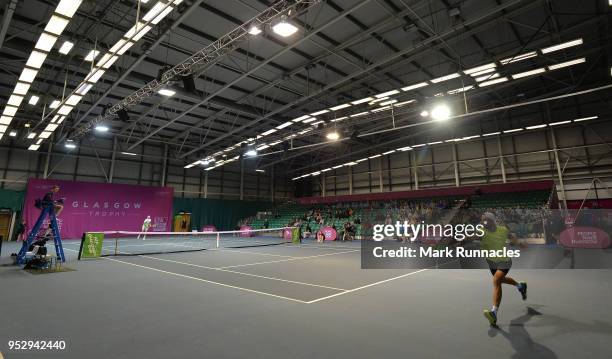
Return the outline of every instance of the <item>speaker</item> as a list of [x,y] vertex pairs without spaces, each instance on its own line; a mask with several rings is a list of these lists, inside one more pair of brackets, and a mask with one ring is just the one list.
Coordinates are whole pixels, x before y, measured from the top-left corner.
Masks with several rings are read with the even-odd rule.
[[119,119],[124,122],[129,122],[129,116],[126,110],[124,109],[122,109],[117,112],[117,114]]
[[195,93],[196,91],[196,87],[194,79],[193,74],[187,74],[189,75],[182,76],[183,85],[185,90],[189,92]]

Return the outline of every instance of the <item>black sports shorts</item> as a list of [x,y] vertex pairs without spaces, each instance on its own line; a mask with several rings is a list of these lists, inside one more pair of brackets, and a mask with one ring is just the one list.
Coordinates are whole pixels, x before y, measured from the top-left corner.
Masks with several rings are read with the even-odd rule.
[[493,275],[495,274],[498,269],[507,275],[512,265],[512,261],[511,260],[498,262],[494,262],[487,259],[487,263],[489,267],[491,274]]

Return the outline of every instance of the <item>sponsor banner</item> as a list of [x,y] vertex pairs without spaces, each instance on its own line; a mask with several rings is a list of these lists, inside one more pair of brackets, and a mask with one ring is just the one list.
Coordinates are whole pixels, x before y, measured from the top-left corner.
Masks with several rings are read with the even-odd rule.
[[253,231],[252,233],[253,228],[250,226],[246,225],[242,225],[240,228],[240,237],[249,237],[253,236]]
[[327,226],[326,227],[322,227],[320,230],[320,232],[322,232],[325,238],[325,240],[330,241],[336,240],[337,236],[337,232],[334,228]]
[[119,184],[113,184],[71,181],[43,179],[28,179],[24,208],[24,216],[30,229],[40,216],[40,210],[35,207],[35,200],[43,198],[53,185],[60,185],[60,191],[53,196],[55,200],[63,200],[64,209],[58,218],[58,225],[63,239],[81,239],[84,232],[95,232],[119,230],[128,231],[140,231],[145,217],[150,216],[152,221],[150,231],[163,232],[171,230],[169,226],[172,212],[173,188]]
[[217,230],[216,226],[212,225],[205,225],[205,226],[201,228],[203,229],[200,231],[205,232],[216,232]]

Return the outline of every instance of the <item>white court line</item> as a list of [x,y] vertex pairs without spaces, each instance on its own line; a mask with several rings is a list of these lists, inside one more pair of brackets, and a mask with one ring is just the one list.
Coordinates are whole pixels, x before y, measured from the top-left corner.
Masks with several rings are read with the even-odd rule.
[[202,278],[194,277],[178,273],[171,272],[155,268],[128,262],[110,258],[105,258],[105,259],[116,262],[127,264],[133,266],[147,269],[171,275],[190,279],[207,283],[214,284],[225,287],[239,290],[273,297],[305,304],[309,302],[293,298],[286,297],[269,293],[246,288],[240,287],[218,282],[207,280]]
[[301,285],[317,287],[335,290],[340,291],[345,291],[348,289],[345,289],[321,285],[303,282],[289,280],[280,278],[272,277],[265,276],[242,272],[235,271],[213,267],[209,267],[192,263],[172,260],[142,255],[137,256],[161,261],[170,262],[179,264],[217,271],[232,273],[247,276],[278,281],[292,283]]
[[317,302],[335,297],[353,292],[367,288],[377,285],[395,280],[425,271],[428,269],[423,269],[390,278],[373,283],[369,284],[356,288],[348,290],[338,293],[305,302],[308,304],[316,303]]
[[355,250],[340,252],[330,253],[318,255],[299,257],[292,258],[280,260],[251,263],[236,265],[217,267],[218,269],[222,269],[242,267],[258,265],[263,264],[277,263],[284,262],[309,259],[314,258],[329,256],[342,254],[356,252],[361,250]]
[[273,254],[262,252],[257,252],[245,250],[241,250],[230,248],[213,248],[209,250],[212,251],[222,251],[235,252],[242,253],[259,255],[264,256],[285,257],[286,258],[300,258],[298,257],[285,255]]

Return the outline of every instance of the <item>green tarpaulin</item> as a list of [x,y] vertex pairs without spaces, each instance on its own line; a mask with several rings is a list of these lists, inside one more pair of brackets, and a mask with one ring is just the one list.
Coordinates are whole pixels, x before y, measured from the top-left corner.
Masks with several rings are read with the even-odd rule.
[[234,230],[239,220],[243,219],[250,216],[254,216],[257,212],[272,208],[272,203],[263,201],[246,201],[191,198],[174,198],[173,207],[174,214],[181,212],[187,212],[191,213],[191,228],[200,230],[204,225],[212,225],[216,226],[217,230]]
[[17,191],[2,189],[0,189],[0,208],[6,208],[10,209],[14,211],[19,211],[22,209],[25,192],[23,191]]

